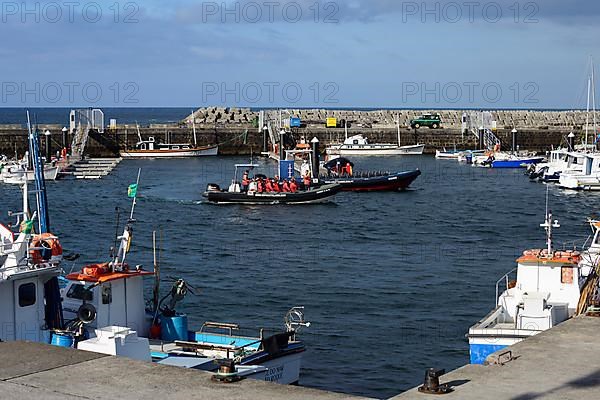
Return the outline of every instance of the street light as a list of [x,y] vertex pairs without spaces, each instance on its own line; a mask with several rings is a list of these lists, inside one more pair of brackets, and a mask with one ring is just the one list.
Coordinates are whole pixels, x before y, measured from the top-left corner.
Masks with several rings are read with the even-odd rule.
[[268,156],[268,142],[267,137],[268,129],[267,125],[264,125],[262,129],[263,133],[263,154],[264,156]]
[[44,133],[45,137],[46,155],[46,162],[49,163],[51,162],[51,132],[47,129]]

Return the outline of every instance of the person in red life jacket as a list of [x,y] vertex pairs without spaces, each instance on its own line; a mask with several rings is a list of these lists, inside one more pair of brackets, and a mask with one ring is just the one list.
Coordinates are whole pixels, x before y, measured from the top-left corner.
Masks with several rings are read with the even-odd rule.
[[310,190],[311,182],[311,178],[310,173],[308,170],[303,178],[303,182],[305,187],[305,190]]
[[353,171],[352,166],[349,162],[346,166],[346,171],[349,177],[351,177],[353,175]]
[[279,184],[278,181],[277,176],[275,180],[274,178],[272,182],[273,190],[274,192],[279,193],[281,192],[281,189]]
[[290,186],[289,184],[290,192],[292,193],[296,193],[298,189],[298,185],[295,178],[292,178],[290,181]]
[[265,191],[269,193],[273,192],[273,186],[271,181],[272,180],[267,178],[265,181]]
[[284,193],[289,193],[291,192],[288,180],[286,179],[283,184],[283,189],[282,189]]
[[262,179],[258,179],[257,188],[257,192],[259,193],[263,193],[264,191],[264,183]]
[[249,171],[247,170],[246,170],[243,175],[242,178],[242,191],[245,192],[248,190],[248,187],[250,183],[249,175]]

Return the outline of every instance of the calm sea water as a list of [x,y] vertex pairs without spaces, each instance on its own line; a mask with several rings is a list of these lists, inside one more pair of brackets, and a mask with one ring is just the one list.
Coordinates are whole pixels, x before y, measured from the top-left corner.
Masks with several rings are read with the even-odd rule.
[[[127,186],[135,180],[138,168],[142,168],[141,197],[136,210],[137,221],[130,262],[152,268],[151,230],[163,232],[162,276],[184,277],[201,292],[186,299],[181,309],[189,314],[192,326],[199,327],[203,321],[239,322],[243,326],[283,327],[283,316],[291,306],[304,305],[312,326],[301,334],[307,345],[301,378],[301,385],[381,398],[391,396],[419,384],[427,367],[452,369],[468,363],[468,346],[464,335],[471,324],[482,318],[494,305],[495,280],[515,266],[514,259],[524,248],[544,246],[544,231],[538,226],[544,219],[546,185],[530,183],[520,171],[479,169],[426,157],[408,158],[368,158],[357,160],[357,169],[398,170],[419,167],[424,172],[409,191],[397,193],[342,193],[335,198],[335,203],[309,206],[215,206],[201,203],[201,193],[209,181],[226,185],[232,176],[234,163],[249,161],[241,158],[211,158],[191,160],[124,161],[109,177],[99,181],[64,181],[48,183],[53,231],[60,236],[66,251],[83,255],[74,266],[106,260],[115,232],[115,206],[128,211]],[[585,239],[590,231],[584,220],[598,209],[600,195],[567,193],[550,186],[549,204],[562,225],[555,235],[556,242]],[[5,221],[8,209],[19,209],[19,191],[16,187],[0,185],[0,220]]]

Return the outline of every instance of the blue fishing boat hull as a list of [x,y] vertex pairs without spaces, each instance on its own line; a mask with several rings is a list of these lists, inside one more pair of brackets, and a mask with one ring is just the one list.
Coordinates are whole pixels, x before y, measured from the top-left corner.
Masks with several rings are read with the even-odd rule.
[[507,345],[489,344],[476,344],[472,343],[470,346],[470,364],[483,364],[489,355],[493,353],[508,347]]
[[535,158],[522,159],[514,160],[496,160],[491,163],[492,168],[523,168],[529,165],[539,163],[543,161],[543,157],[537,157]]

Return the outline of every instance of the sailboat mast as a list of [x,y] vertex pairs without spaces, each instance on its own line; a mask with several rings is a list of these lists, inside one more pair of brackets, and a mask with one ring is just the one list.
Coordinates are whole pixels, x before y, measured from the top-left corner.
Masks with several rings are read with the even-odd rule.
[[197,136],[195,122],[195,117],[193,109],[192,112],[192,121],[193,131],[194,147],[197,147]]
[[591,80],[588,76],[588,84],[587,99],[586,116],[585,137],[585,149],[587,152],[588,142],[588,133],[589,121],[590,101]]
[[401,147],[401,137],[400,126],[400,122],[399,115],[396,120],[397,130],[398,147]]
[[[598,131],[597,133],[596,114],[595,91],[595,81],[594,66],[593,59],[591,59],[591,88],[592,106],[592,110],[593,126],[594,144],[596,143],[597,139]],[[596,146],[594,146],[594,151],[596,150]]]

